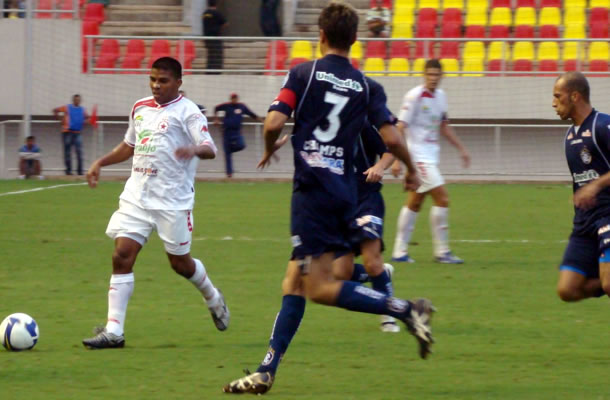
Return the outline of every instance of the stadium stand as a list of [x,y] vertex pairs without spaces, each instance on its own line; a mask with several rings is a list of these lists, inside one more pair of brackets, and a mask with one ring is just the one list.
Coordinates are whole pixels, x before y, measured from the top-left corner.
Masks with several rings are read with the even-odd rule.
[[409,67],[409,63],[407,59],[403,58],[396,57],[389,59],[388,70],[389,71],[388,76],[408,76]]
[[384,59],[379,57],[372,57],[366,59],[364,65],[363,70],[367,76],[382,76],[385,74],[374,71],[385,71],[386,69]]

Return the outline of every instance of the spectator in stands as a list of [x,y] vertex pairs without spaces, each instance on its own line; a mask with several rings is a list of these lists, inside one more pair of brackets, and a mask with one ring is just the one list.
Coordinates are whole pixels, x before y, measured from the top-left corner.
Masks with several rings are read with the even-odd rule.
[[391,16],[389,9],[383,6],[382,0],[375,0],[375,7],[372,7],[367,13],[366,21],[371,37],[389,37],[389,25]]
[[282,36],[281,26],[280,25],[277,16],[277,10],[280,0],[262,0],[261,4],[260,17],[261,30],[265,36]]
[[66,175],[72,175],[71,156],[71,148],[74,147],[77,155],[77,169],[78,175],[83,175],[82,162],[82,141],[81,134],[84,124],[89,122],[89,117],[84,107],[81,106],[81,97],[78,93],[72,96],[72,103],[55,108],[53,111],[55,118],[62,120],[62,131],[64,150],[64,160],[66,169],[65,171]]
[[19,150],[19,163],[18,167],[20,172],[19,179],[24,179],[35,176],[39,179],[44,179],[43,175],[41,175],[41,164],[40,159],[41,153],[41,149],[36,145],[34,136],[28,136],[25,141],[25,143]]
[[[4,0],[4,8],[9,9],[14,9],[25,10],[25,0]],[[3,16],[11,19],[24,18],[26,13],[22,12],[10,11],[12,12],[5,12]]]
[[[227,22],[225,18],[217,9],[217,0],[208,0],[208,7],[202,15],[204,36],[208,37],[215,36],[220,36],[221,31],[227,26]],[[223,42],[220,40],[205,40],[205,46],[207,50],[207,69],[223,69]],[[208,72],[208,74],[218,74],[221,72]]]
[[215,107],[214,111],[215,125],[220,123],[217,113],[224,110],[223,126],[224,130],[223,135],[223,145],[225,157],[226,174],[228,178],[232,177],[233,172],[232,157],[232,153],[245,149],[246,145],[243,137],[241,134],[241,127],[244,114],[249,116],[256,120],[262,122],[263,118],[259,117],[244,104],[239,101],[239,95],[233,92],[230,96],[230,102],[220,104]]

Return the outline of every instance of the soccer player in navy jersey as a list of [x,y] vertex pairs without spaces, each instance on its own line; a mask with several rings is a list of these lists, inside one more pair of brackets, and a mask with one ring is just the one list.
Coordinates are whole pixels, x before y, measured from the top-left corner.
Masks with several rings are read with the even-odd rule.
[[573,197],[575,214],[573,221],[573,227],[560,268],[559,280],[557,289],[559,297],[565,302],[572,302],[592,297],[599,297],[610,293],[610,116],[599,112],[590,105],[590,88],[587,80],[581,72],[566,72],[557,79],[553,91],[553,106],[562,120],[572,119],[573,124],[568,130],[565,137],[565,151],[567,161],[573,181]]
[[358,17],[354,9],[346,4],[333,2],[322,10],[319,20],[322,59],[298,65],[290,71],[281,92],[271,106],[264,125],[265,151],[259,164],[261,168],[267,166],[275,150],[278,137],[290,115],[295,111],[295,125],[291,139],[294,151],[295,170],[292,200],[291,228],[293,251],[282,285],[283,295],[282,307],[276,318],[267,353],[256,372],[231,382],[222,389],[229,393],[265,393],[272,387],[278,365],[298,327],[304,313],[306,297],[317,303],[367,313],[392,316],[404,322],[419,344],[419,354],[423,359],[429,354],[432,339],[429,321],[434,308],[429,300],[419,299],[413,302],[386,295],[355,282],[334,280],[332,268],[335,252],[349,250],[348,227],[354,214],[356,201],[356,179],[353,169],[353,152],[358,137],[367,121],[377,128],[390,152],[406,164],[405,187],[413,189],[418,186],[417,175],[399,133],[392,124],[383,88],[352,67],[348,58],[350,48],[356,39]]

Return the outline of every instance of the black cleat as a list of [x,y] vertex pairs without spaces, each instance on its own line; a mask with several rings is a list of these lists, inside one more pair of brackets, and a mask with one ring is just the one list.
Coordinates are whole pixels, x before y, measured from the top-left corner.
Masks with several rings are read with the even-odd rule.
[[247,376],[233,381],[223,387],[223,393],[230,393],[239,394],[248,393],[260,395],[264,394],[271,389],[275,378],[268,372],[259,372],[251,373],[247,369],[243,371]]
[[123,335],[120,336],[107,332],[105,328],[103,328],[94,330],[97,334],[93,338],[84,339],[82,342],[85,347],[89,349],[96,349],[119,348],[123,348],[125,344],[125,340]]
[[403,320],[405,323],[408,330],[417,340],[419,344],[419,356],[424,359],[432,352],[430,347],[434,341],[431,333],[430,322],[432,314],[436,310],[429,299],[418,299],[411,303],[412,306],[409,315]]

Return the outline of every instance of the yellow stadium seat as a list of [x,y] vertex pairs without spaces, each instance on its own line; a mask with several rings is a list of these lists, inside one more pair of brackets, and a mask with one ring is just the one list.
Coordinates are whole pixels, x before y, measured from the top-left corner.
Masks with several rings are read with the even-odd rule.
[[510,60],[510,47],[507,41],[494,41],[489,44],[487,56],[487,60]]
[[553,7],[545,7],[541,9],[539,16],[539,20],[538,24],[539,26],[548,25],[561,26],[561,13],[559,8]]
[[582,39],[586,38],[586,34],[584,25],[577,24],[575,25],[565,25],[564,30],[563,37],[566,38],[578,39]]
[[290,54],[290,58],[303,58],[308,60],[312,60],[312,47],[311,42],[307,41],[298,40],[293,43]]
[[565,9],[573,7],[583,8],[584,9],[587,5],[587,0],[564,0],[564,4],[563,4]]
[[[460,70],[460,69],[458,60],[454,58],[441,58],[440,61],[442,68],[444,77],[456,77],[460,75],[456,72]],[[448,73],[444,71],[449,71],[449,73]]]
[[412,25],[406,24],[400,24],[396,25],[395,23],[392,28],[391,37],[394,38],[412,38]]
[[408,76],[409,66],[409,61],[405,58],[391,58],[389,62],[388,69],[391,73],[388,74],[388,76]]
[[610,57],[608,43],[606,42],[591,42],[589,45],[589,52],[588,59],[589,61],[594,60],[601,60],[608,61]]
[[397,8],[408,8],[412,9],[415,8],[415,0],[395,0],[394,5],[394,7],[395,11]]
[[464,0],[444,0],[443,3],[443,9],[454,8],[462,10],[464,9]]
[[532,42],[517,42],[513,45],[512,56],[512,60],[527,60],[534,61],[534,46]]
[[430,8],[439,9],[440,7],[440,1],[438,0],[419,0],[419,7],[417,8]]
[[610,9],[610,0],[590,0],[589,8],[595,8],[597,7]]
[[[385,64],[383,58],[376,58],[366,58],[364,65],[363,70],[367,76],[383,76],[386,75],[382,72],[377,71],[385,71]],[[370,72],[374,70],[376,72]]]
[[315,58],[318,59],[322,58],[322,56],[320,46],[320,42],[318,42],[316,46],[315,54]]
[[413,76],[423,76],[423,74],[425,67],[426,59],[424,58],[416,58],[413,64],[412,72],[415,72],[411,75]]
[[516,9],[514,22],[515,26],[523,25],[527,25],[536,26],[536,13],[534,7],[520,7]]
[[467,9],[476,8],[484,9],[487,10],[489,6],[488,4],[488,0],[467,0]]
[[469,41],[465,43],[463,51],[463,58],[474,59],[479,59],[483,60],[485,57],[485,51],[483,42],[479,41]]
[[407,23],[411,25],[413,24],[414,20],[414,13],[412,8],[397,8],[399,9],[395,9],[393,15],[393,20],[392,18],[393,23]]
[[582,42],[563,42],[563,46],[562,57],[563,60],[572,60],[576,59],[585,60],[585,54],[584,47]]
[[362,59],[363,55],[362,43],[359,41],[355,41],[351,48],[350,53],[350,58],[360,60]]
[[492,26],[502,25],[503,26],[512,26],[512,16],[511,9],[507,7],[496,7],[492,8],[491,12],[489,25]]
[[555,60],[555,61],[559,60],[559,47],[557,42],[541,42],[538,47],[537,59],[540,61],[543,60]]
[[584,25],[586,21],[586,16],[585,9],[576,7],[564,8],[564,23],[566,26],[571,25]]
[[[463,58],[463,66],[462,70],[465,72],[479,72],[484,70],[483,59],[473,58]],[[464,73],[463,76],[474,77],[479,77],[484,75],[481,73]]]
[[465,25],[467,26],[476,25],[487,26],[487,9],[481,8],[469,8],[466,15]]

